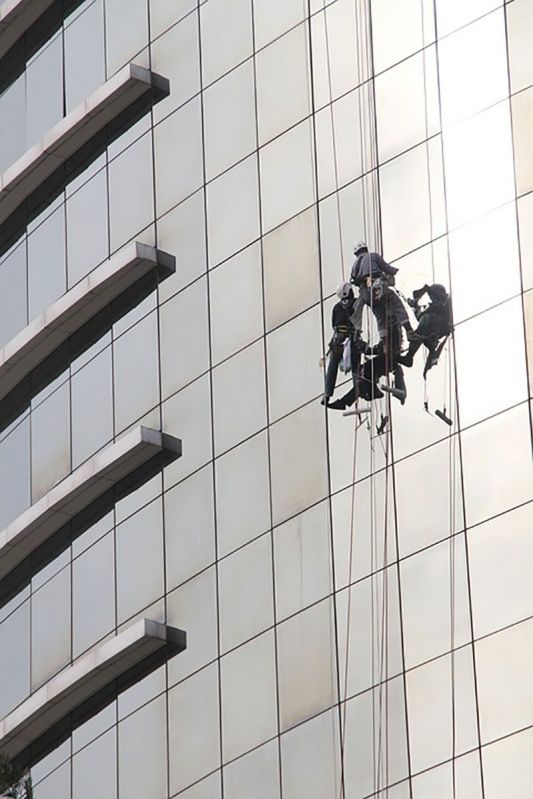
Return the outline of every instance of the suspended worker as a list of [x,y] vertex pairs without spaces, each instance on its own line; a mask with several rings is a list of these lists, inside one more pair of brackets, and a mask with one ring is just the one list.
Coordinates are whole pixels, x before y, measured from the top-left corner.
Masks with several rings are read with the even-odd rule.
[[342,361],[346,371],[351,370],[355,381],[359,363],[359,352],[355,344],[355,329],[351,320],[354,310],[355,298],[352,285],[348,282],[342,282],[337,286],[336,293],[339,300],[333,307],[332,316],[333,335],[329,343],[328,362],[325,377],[325,384],[324,393],[321,403],[327,405],[334,392],[339,368]]
[[365,305],[370,307],[377,321],[380,339],[385,339],[392,317],[396,324],[405,328],[408,338],[412,337],[413,331],[406,308],[398,295],[389,288],[394,285],[397,269],[386,262],[378,252],[369,252],[367,245],[364,241],[360,241],[354,245],[353,252],[356,257],[351,270],[351,282],[359,288],[359,296],[355,304],[352,322],[356,330],[361,330],[362,311]]
[[[452,313],[450,296],[443,285],[435,283],[431,285],[426,284],[413,292],[413,298],[408,300],[408,304],[413,308],[418,322],[418,326],[410,341],[408,352],[398,359],[400,363],[408,367],[412,367],[414,356],[423,343],[429,352],[424,369],[424,377],[432,366],[436,364],[446,340],[452,330]],[[421,300],[426,294],[430,301],[428,305],[421,305]]]

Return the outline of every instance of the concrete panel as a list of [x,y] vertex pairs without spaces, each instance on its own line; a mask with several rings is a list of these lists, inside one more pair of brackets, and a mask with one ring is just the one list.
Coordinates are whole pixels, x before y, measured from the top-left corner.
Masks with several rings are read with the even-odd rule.
[[128,64],[50,130],[39,143],[31,148],[3,173],[0,179],[0,226],[9,218],[11,214],[41,186],[43,182],[96,135],[142,97],[156,90],[161,98],[169,94],[169,81],[139,65]]
[[99,267],[50,306],[46,310],[0,350],[0,402],[46,358],[50,356],[67,339],[126,290],[151,271],[162,267],[162,273],[168,277],[175,269],[175,258],[139,242],[135,242],[128,245]]
[[[120,679],[123,686],[131,685],[134,680],[127,681],[128,674],[136,673],[139,679],[166,659],[186,649],[186,636],[183,631],[149,619],[142,619],[133,623],[115,637],[95,647],[45,684],[0,722],[0,750],[11,759],[15,758],[44,736],[64,718],[117,680],[116,695],[121,691]],[[151,659],[143,673],[141,664],[157,652],[161,652],[161,660]]]
[[0,532],[0,580],[5,579],[13,569],[35,551],[67,523],[78,516],[122,480],[145,467],[147,472],[161,459],[162,464],[172,461],[181,455],[181,440],[152,429],[141,426],[126,434],[115,443],[107,447],[84,463]]
[[54,0],[6,0],[0,4],[0,60],[9,50],[29,29],[38,18],[53,4]]

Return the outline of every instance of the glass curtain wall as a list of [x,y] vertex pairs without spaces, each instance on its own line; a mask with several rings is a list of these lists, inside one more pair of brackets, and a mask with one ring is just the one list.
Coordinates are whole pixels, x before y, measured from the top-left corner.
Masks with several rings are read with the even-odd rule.
[[[54,301],[130,240],[140,240],[177,256],[177,271],[100,338],[0,432],[0,530],[78,466],[134,425],[145,424],[183,438],[183,456],[127,497],[35,575],[0,610],[0,717],[4,716],[57,672],[139,615],[187,630],[188,650],[131,688],[32,768],[35,799],[249,799],[493,799],[526,796],[533,790],[533,695],[529,663],[533,637],[533,474],[531,417],[533,296],[533,166],[530,143],[533,121],[532,1],[526,0],[165,0],[97,0],[82,3],[0,96],[0,170],[4,170],[63,116],[131,60],[171,79],[171,93],[72,182],[0,257],[0,340],[2,346]],[[426,383],[429,411],[446,407],[453,427],[425,412],[422,353],[407,376],[407,403],[381,401],[367,426],[323,408],[320,357],[327,347],[336,284],[350,274],[353,242],[363,238],[399,269],[397,285],[405,295],[427,282],[443,282],[452,292],[456,333]],[[391,416],[387,434],[375,434],[381,412]]]

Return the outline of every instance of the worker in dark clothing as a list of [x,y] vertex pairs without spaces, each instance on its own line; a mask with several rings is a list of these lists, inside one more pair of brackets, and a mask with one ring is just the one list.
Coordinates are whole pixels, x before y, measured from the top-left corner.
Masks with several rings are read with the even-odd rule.
[[352,319],[355,330],[361,330],[362,313],[365,305],[370,307],[377,321],[380,338],[385,338],[389,327],[391,318],[394,318],[396,324],[404,327],[409,338],[413,332],[407,312],[400,298],[390,287],[394,285],[397,268],[388,264],[379,253],[369,252],[365,242],[361,241],[354,246],[355,259],[351,272],[351,282],[359,288],[359,296],[355,304]]
[[[411,338],[409,349],[407,353],[399,358],[400,363],[408,367],[412,367],[414,356],[423,343],[429,352],[424,369],[424,378],[429,369],[437,362],[442,346],[452,329],[451,299],[444,286],[438,284],[426,285],[413,292],[413,298],[408,300],[409,305],[414,309],[415,315],[418,320],[418,326],[415,333]],[[431,302],[426,306],[421,307],[420,302],[426,294]]]
[[339,299],[333,308],[332,317],[333,336],[329,344],[329,355],[325,378],[325,385],[324,394],[321,403],[327,405],[334,392],[337,378],[338,370],[345,353],[345,345],[350,346],[349,365],[355,380],[359,362],[359,352],[355,345],[355,331],[351,319],[353,313],[355,300],[353,289],[350,283],[344,282],[337,287],[336,293]]

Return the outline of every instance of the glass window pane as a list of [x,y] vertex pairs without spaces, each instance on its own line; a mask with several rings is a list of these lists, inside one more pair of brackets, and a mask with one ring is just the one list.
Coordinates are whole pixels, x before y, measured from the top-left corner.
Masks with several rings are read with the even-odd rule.
[[164,494],[166,569],[167,591],[179,585],[214,562],[215,557],[213,480],[212,467],[210,466],[199,471]]
[[207,185],[207,196],[208,242],[209,266],[214,266],[245,247],[259,237],[259,208],[257,162],[257,158],[254,154]]
[[166,30],[175,22],[197,7],[197,0],[176,0],[170,5],[167,0],[149,0],[150,16],[150,27],[152,40]]
[[216,660],[218,652],[217,591],[215,567],[206,570],[167,596],[167,623],[180,629],[187,631],[187,649],[169,661],[167,668],[169,685],[177,683],[211,662]]
[[298,0],[253,0],[254,28],[256,50],[258,50],[283,33],[303,21],[308,9]]
[[63,78],[63,36],[59,33],[37,54],[27,66],[26,75],[26,148],[29,148],[38,142],[64,115]]
[[512,153],[512,142],[509,106],[507,102],[503,102],[448,130],[444,136],[444,152],[447,194],[448,220],[451,228],[459,226],[513,199],[515,195]]
[[[165,213],[194,192],[203,184],[202,129],[201,112],[199,98],[192,100],[158,124],[154,131],[154,145],[156,172],[156,204],[158,216]],[[176,158],[176,152],[181,155]]]
[[10,653],[9,657],[1,657],[0,662],[0,714],[2,718],[6,715],[30,694],[30,604],[29,599],[0,624],[0,651]]
[[324,419],[322,406],[317,402],[306,406],[271,426],[270,431],[272,470],[272,491],[274,524],[277,524],[302,511],[324,498],[327,493],[327,476]]
[[[418,772],[452,757],[452,739],[455,743],[455,753],[459,754],[472,749],[478,744],[477,722],[472,647],[465,647],[455,652],[453,666],[454,714],[452,714],[452,664],[450,655],[434,660],[407,673],[407,697],[409,720],[410,748],[413,772]],[[453,719],[455,723],[455,735],[451,736]]]
[[201,190],[159,219],[157,223],[157,238],[158,246],[164,251],[170,253],[176,257],[177,268],[175,273],[159,285],[159,291],[160,303],[164,301],[205,273],[207,267],[206,260],[204,194]]
[[381,162],[389,159],[436,133],[439,127],[439,118],[436,49],[432,47],[407,59],[377,77],[375,82],[378,148]]
[[[350,700],[347,705],[345,747],[352,754],[345,764],[346,795],[367,796],[387,784],[402,780],[408,775],[407,738],[403,677],[391,680],[384,686],[362,694]],[[373,756],[380,742],[374,743],[370,730],[384,729],[386,724],[386,742],[381,743],[389,754],[378,759]],[[397,799],[410,799],[410,793],[405,791],[405,785],[400,785]],[[392,791],[388,793],[392,799]]]
[[29,321],[33,320],[66,291],[65,222],[65,208],[62,206],[46,218],[28,237],[28,280],[29,302]]
[[72,377],[71,384],[72,426],[72,459],[74,468],[97,451],[113,438],[112,367],[112,353],[109,346]]
[[[156,405],[159,400],[159,374],[157,317],[156,313],[152,313],[114,341],[114,386],[115,420],[117,432],[123,430]],[[142,364],[142,369],[133,368],[133,364]]]
[[116,536],[117,582],[117,617],[120,624],[152,603],[163,594],[163,582],[162,508],[160,499],[151,503],[117,527]]
[[400,603],[397,571],[395,567],[391,567],[368,578],[354,582],[349,590],[345,590],[337,594],[337,614],[339,666],[341,676],[341,694],[348,697],[358,694],[380,683],[383,678],[383,665],[386,651],[386,672],[389,676],[399,674],[403,667],[402,623],[400,617]]
[[531,129],[533,122],[533,89],[528,89],[512,97],[513,132],[517,189],[517,194],[523,194],[533,189],[533,159],[529,148]]
[[[413,149],[384,165],[380,170],[381,204],[383,231],[383,248],[385,257],[390,261],[429,241],[432,237],[428,188],[428,164],[426,146],[422,145]],[[402,202],[398,203],[399,194],[402,198]]]
[[205,90],[204,96],[205,155],[207,180],[211,179],[251,153],[256,147],[255,88],[253,62],[247,61]]
[[113,729],[79,752],[72,761],[74,795],[76,799],[94,799],[94,796],[99,795],[108,799],[115,799],[117,788],[116,763],[116,731]]
[[480,720],[482,743],[488,742],[528,726],[531,721],[531,683],[529,658],[523,654],[530,651],[533,644],[533,621],[529,620],[482,639],[476,643],[476,664]]
[[533,288],[533,192],[517,200],[520,237],[521,261],[523,285],[524,291]]
[[[527,376],[525,359],[523,318],[520,299],[516,298],[459,325],[455,329],[455,341],[461,424],[466,426],[522,401],[528,397]],[[494,379],[494,364],[505,363],[505,379],[500,381]],[[495,336],[495,331],[505,331],[504,337]],[[513,341],[513,348],[508,348],[508,341]],[[490,347],[486,346],[490,340]]]
[[32,648],[31,652],[32,670],[32,688],[36,689],[71,661],[71,569],[67,567],[49,581],[32,596]]
[[[200,91],[200,67],[198,33],[198,20],[197,13],[188,15],[159,38],[153,41],[151,51],[152,56],[151,69],[164,76],[170,81],[171,93],[154,107],[153,114],[156,123],[165,117]],[[154,23],[152,10],[151,23],[151,34],[154,38]],[[171,13],[177,15],[175,8],[176,3],[172,3]],[[178,4],[183,4],[184,0],[178,0]]]
[[195,282],[161,306],[160,316],[162,363],[162,389],[163,397],[167,397],[190,383],[209,368],[209,353],[207,312],[207,280],[203,278]]
[[533,7],[528,0],[514,0],[506,9],[511,85],[512,92],[517,92],[533,83],[533,52],[530,46],[529,32],[533,29]]
[[533,560],[533,543],[531,533],[533,526],[533,503],[525,506],[468,531],[470,572],[471,578],[474,628],[476,637],[484,636],[501,628],[533,615],[533,586],[531,582],[530,565]]
[[[216,460],[216,492],[218,549],[219,557],[223,556],[267,530],[270,526],[269,472],[266,433],[261,433]],[[238,495],[239,501],[234,501]]]
[[[137,235],[154,220],[154,211],[152,141],[151,134],[142,137],[111,162],[108,167],[109,185],[110,244],[112,252]],[[145,243],[152,243],[143,236]],[[133,196],[136,202],[131,202]]]
[[350,91],[367,77],[366,60],[367,52],[361,55],[354,43],[359,42],[358,27],[361,23],[357,18],[356,5],[350,0],[337,0],[326,3],[322,0],[311,0],[311,27],[313,54],[313,74],[315,101],[315,107],[322,107]]
[[30,471],[30,421],[28,416],[14,428],[12,432],[0,442],[0,482],[3,488],[0,506],[0,529],[2,530],[31,504]]
[[167,799],[167,742],[166,697],[162,696],[127,718],[118,725],[119,791],[119,799]]
[[271,538],[267,534],[220,561],[218,570],[219,580],[220,647],[222,652],[228,651],[273,625],[273,599]]
[[219,691],[218,666],[214,664],[194,675],[171,690],[168,695],[170,747],[170,793],[173,794],[190,785],[218,767],[220,763],[219,709]]
[[115,572],[114,537],[111,532],[87,550],[79,557],[73,561],[72,574],[73,655],[76,657],[109,633],[115,627]]
[[165,487],[171,486],[208,462],[212,456],[211,422],[212,424],[211,409],[210,380],[208,374],[182,390],[164,403],[162,408],[163,418],[163,431],[187,440],[181,457],[165,468],[164,473]]
[[322,799],[327,796],[338,796],[341,789],[339,768],[340,752],[338,717],[334,712],[327,712],[295,728],[281,737],[282,775],[283,799]]
[[215,446],[217,454],[234,446],[266,426],[266,395],[264,353],[264,346],[262,340],[243,350],[224,362],[213,371]]
[[275,529],[274,536],[276,607],[277,619],[281,620],[303,609],[329,594],[332,589],[332,581],[330,549],[330,525],[328,504],[323,502]]
[[[202,68],[204,85],[209,84],[251,55],[252,51],[252,15],[251,2],[247,0],[214,0],[214,2],[204,3],[200,5],[200,13],[202,44]],[[223,30],[225,35],[220,35]]]
[[[335,656],[327,642],[331,640],[334,628],[331,602],[327,600],[298,614],[277,627],[280,707],[280,721],[282,730],[286,730],[298,723],[333,705],[336,700],[336,679]],[[297,673],[298,680],[293,679]]]
[[[516,215],[516,208],[514,203],[497,210],[468,225],[451,232],[449,238],[453,296],[453,315],[455,324],[470,316],[495,305],[520,293],[520,278]],[[505,262],[505,276],[502,281],[502,252]]]
[[[494,104],[508,95],[508,77],[504,14],[501,10],[463,28],[453,35],[443,38],[439,43],[439,69],[443,126],[449,126]],[[472,59],[472,52],[476,52],[476,58]]]
[[26,137],[25,133],[26,115],[26,77],[24,73],[0,95],[0,112],[3,118],[10,120],[10,124],[0,126],[0,173],[2,173],[26,151]]
[[[372,27],[375,73],[381,72],[391,65],[400,61],[421,48],[424,42],[423,40],[426,4],[422,4],[416,0],[402,0],[391,5],[387,0],[374,0],[372,7]],[[401,29],[401,35],[397,34]]]
[[314,174],[312,152],[312,131],[309,123],[305,121],[260,149],[261,188],[262,204],[261,210],[263,229],[268,231],[312,204],[315,196]]
[[0,263],[0,346],[5,345],[27,325],[27,283],[26,260],[26,243],[23,241],[15,246]]
[[263,299],[260,246],[256,243],[212,271],[209,278],[211,329],[212,359],[216,364],[263,335]]
[[56,799],[60,796],[64,799],[70,799],[71,795],[71,763],[67,762],[54,771],[45,779],[34,787],[33,793],[37,799]]
[[31,419],[32,483],[32,502],[36,501],[68,474],[71,468],[70,411],[70,394],[68,382],[64,384],[32,411]]
[[462,2],[462,0],[437,0],[436,5],[438,30],[441,37],[453,30],[462,26],[480,17],[488,12],[501,6],[503,0],[471,0],[467,3]]
[[[85,276],[109,256],[107,177],[107,172],[104,168],[67,199],[66,207],[67,255],[68,286],[71,287]],[[88,208],[92,210],[87,214]]]
[[225,799],[248,799],[252,796],[256,799],[279,799],[279,759],[277,742],[274,741],[263,746],[246,756],[242,757],[225,767],[224,772],[224,793]]
[[[471,636],[465,545],[464,536],[460,535],[401,561],[402,604],[404,631],[406,669],[445,653],[450,649],[467,643]],[[452,603],[454,609],[452,638],[450,610]]]
[[[302,357],[302,342],[305,342],[310,352],[319,353],[321,349],[321,332],[320,307],[317,306],[270,333],[267,338],[267,357],[270,419],[275,420],[287,414],[311,399],[321,394],[323,390],[323,375],[312,358]],[[290,380],[287,379],[290,364]]]
[[[105,9],[107,72],[108,76],[112,75],[123,65],[130,60],[148,44],[148,15],[147,0],[106,0]],[[124,25],[125,14],[129,24]],[[134,60],[139,63],[138,57]]]
[[83,101],[105,81],[104,30],[103,5],[102,0],[97,0],[87,7],[85,11],[77,16],[74,21],[66,25],[64,33],[65,65],[65,89],[66,109],[67,113]]
[[222,738],[224,763],[270,739],[277,734],[276,685],[274,634],[270,631],[256,638],[223,657],[221,661],[222,715]]
[[497,416],[467,430],[462,434],[464,479],[467,523],[471,525],[533,499],[533,466],[531,457],[530,426],[527,406],[525,404]]
[[273,329],[318,301],[320,292],[320,277],[316,209],[312,208],[269,233],[263,240],[264,273],[265,277],[265,306],[267,330]]
[[256,57],[259,146],[269,141],[309,115],[310,111],[310,94],[308,89],[309,75],[307,25],[300,25],[258,52]]
[[485,795],[485,799],[499,799],[507,794],[511,795],[528,797],[533,791],[533,761],[530,755],[533,745],[533,729],[528,730],[504,739],[482,749]]
[[[395,464],[395,472],[397,508],[400,553],[402,557],[435,543],[464,528],[463,509],[461,495],[461,472],[458,441],[456,437],[431,446]],[[420,475],[446,475],[446,479],[430,480],[420,479]],[[454,487],[452,475],[456,482]]]

